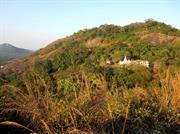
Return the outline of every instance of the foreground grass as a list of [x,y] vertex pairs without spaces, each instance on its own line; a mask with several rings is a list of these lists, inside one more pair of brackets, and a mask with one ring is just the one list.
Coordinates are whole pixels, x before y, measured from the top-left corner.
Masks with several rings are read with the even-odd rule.
[[[139,87],[136,87],[130,90],[125,87],[117,88],[110,90],[107,88],[106,83],[103,78],[99,78],[99,85],[96,90],[92,90],[90,81],[86,77],[82,77],[85,84],[79,91],[75,90],[66,94],[64,97],[58,98],[56,93],[51,91],[50,84],[45,82],[38,74],[34,74],[33,81],[24,80],[25,91],[11,85],[5,85],[1,86],[1,92],[2,92],[0,108],[0,128],[3,131],[8,131],[4,128],[7,126],[13,127],[12,133],[19,133],[19,128],[21,133],[40,133],[44,134],[65,133],[110,133],[114,134],[119,133],[161,133],[179,133],[178,129],[180,121],[180,75],[171,76],[168,72],[166,78],[161,80],[161,88],[144,89]],[[4,122],[5,126],[2,126]],[[8,125],[7,121],[10,122]],[[22,128],[17,127],[18,125]]]

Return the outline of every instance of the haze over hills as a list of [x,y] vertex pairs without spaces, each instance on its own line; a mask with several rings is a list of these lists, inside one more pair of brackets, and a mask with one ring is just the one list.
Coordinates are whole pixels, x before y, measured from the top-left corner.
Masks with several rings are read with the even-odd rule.
[[26,55],[31,53],[33,51],[25,49],[16,47],[8,43],[2,43],[4,44],[0,44],[0,63],[4,63],[12,60]]

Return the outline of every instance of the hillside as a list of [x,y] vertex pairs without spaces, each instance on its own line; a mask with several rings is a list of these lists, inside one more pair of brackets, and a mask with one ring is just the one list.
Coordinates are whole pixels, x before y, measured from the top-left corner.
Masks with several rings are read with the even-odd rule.
[[4,44],[0,44],[0,63],[4,63],[20,57],[22,57],[26,55],[31,53],[32,51],[20,48],[18,48],[12,45],[7,43],[2,43]]
[[143,23],[133,23],[124,27],[112,25],[103,25],[90,29],[81,30],[70,36],[54,41],[46,47],[24,57],[17,59],[6,65],[0,71],[0,131],[3,132],[58,134],[62,133],[69,134],[73,133],[112,134],[124,133],[135,134],[148,133],[146,134],[161,133],[166,134],[175,133],[179,133],[180,89],[180,30],[166,24],[152,20],[148,20]]
[[[171,49],[176,49],[173,47],[177,47],[175,56],[179,53],[180,35],[180,30],[176,29],[171,26],[152,20],[148,20],[144,23],[134,23],[123,27],[119,26],[111,25],[101,25],[100,27],[96,28],[81,30],[68,37],[63,38],[56,41],[50,44],[46,47],[40,50],[35,52],[29,56],[22,59],[16,61],[10,64],[6,67],[6,71],[11,71],[20,70],[26,67],[31,66],[37,61],[41,61],[49,59],[50,60],[58,60],[57,57],[63,55],[69,55],[65,58],[72,56],[71,60],[79,60],[77,59],[72,59],[78,57],[73,57],[73,53],[74,54],[81,57],[77,58],[83,58],[83,60],[87,59],[91,57],[98,56],[99,54],[99,58],[104,58],[108,55],[115,58],[112,60],[118,60],[125,55],[129,56],[133,59],[144,59],[149,60],[154,62],[159,60],[156,54],[152,54],[158,49],[164,49],[168,46],[168,52]],[[85,55],[88,53],[87,50],[91,50],[92,51],[91,55]],[[71,61],[68,58],[66,62],[77,62],[75,61]],[[85,61],[81,61],[81,65]],[[149,55],[152,55],[151,60]],[[99,53],[95,50],[98,49]],[[145,52],[139,52],[143,50]],[[161,52],[164,53],[169,53],[167,52]],[[175,58],[178,60],[178,57]],[[140,46],[142,49],[140,50]],[[171,59],[172,57],[168,57]],[[70,49],[72,52],[71,54]],[[78,54],[75,53],[78,52]],[[162,58],[160,54],[160,57]],[[102,59],[97,59],[100,60]]]

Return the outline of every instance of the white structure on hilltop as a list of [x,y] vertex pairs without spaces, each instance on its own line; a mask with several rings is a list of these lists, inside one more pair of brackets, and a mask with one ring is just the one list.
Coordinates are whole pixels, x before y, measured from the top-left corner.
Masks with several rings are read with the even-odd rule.
[[140,65],[142,65],[149,68],[149,61],[140,61]]
[[110,59],[106,59],[106,64],[109,65],[113,64],[112,60]]
[[127,59],[126,55],[123,60],[122,62],[120,59],[119,64],[121,65],[125,65],[134,64],[138,64],[149,68],[149,61],[137,60],[131,60]]
[[110,60],[106,60],[106,64],[111,64],[111,61]]
[[126,55],[123,60],[122,62],[120,59],[119,63],[120,65],[127,64],[131,64],[131,61],[128,59],[127,59]]
[[0,68],[1,69],[3,69],[5,67],[1,65]]

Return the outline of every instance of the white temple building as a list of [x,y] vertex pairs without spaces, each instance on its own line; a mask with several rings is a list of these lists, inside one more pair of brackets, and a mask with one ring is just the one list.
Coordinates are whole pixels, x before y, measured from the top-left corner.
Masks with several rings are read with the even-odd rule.
[[137,60],[133,60],[127,59],[126,55],[122,61],[120,59],[119,64],[121,65],[125,65],[134,64],[138,64],[146,67],[149,68],[149,61]]
[[128,59],[127,59],[126,55],[123,60],[122,62],[120,59],[119,63],[120,65],[127,64],[131,64],[131,61]]

